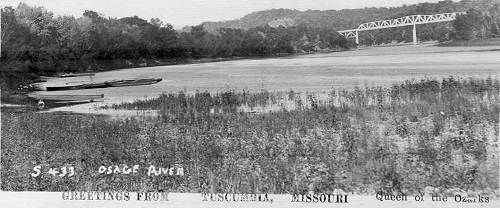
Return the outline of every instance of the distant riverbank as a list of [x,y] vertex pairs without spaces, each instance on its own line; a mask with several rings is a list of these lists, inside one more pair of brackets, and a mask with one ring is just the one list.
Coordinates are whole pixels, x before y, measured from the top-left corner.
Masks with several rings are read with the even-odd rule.
[[438,46],[447,47],[463,47],[482,46],[500,46],[500,38],[490,38],[492,39],[476,40],[459,40],[449,41],[438,44]]

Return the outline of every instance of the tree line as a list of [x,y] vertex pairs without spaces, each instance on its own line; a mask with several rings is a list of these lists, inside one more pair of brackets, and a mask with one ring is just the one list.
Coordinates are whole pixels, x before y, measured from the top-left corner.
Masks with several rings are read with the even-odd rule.
[[222,28],[215,33],[209,33],[201,25],[193,27],[190,31],[181,32],[174,29],[172,25],[155,18],[148,21],[136,16],[121,18],[108,18],[101,14],[94,11],[85,11],[82,17],[66,16],[56,16],[42,7],[35,7],[22,3],[15,8],[7,6],[2,13],[2,33],[3,47],[1,60],[5,63],[0,66],[3,81],[8,72],[28,72],[41,75],[69,72],[95,71],[128,67],[135,65],[160,65],[165,64],[165,60],[176,63],[191,59],[239,57],[257,57],[289,54],[299,51],[308,51],[322,49],[340,50],[348,47],[348,41],[333,30],[325,28],[312,28],[302,25],[289,28],[264,26],[246,30],[238,29]]
[[467,13],[463,15],[459,15],[452,25],[454,29],[452,33],[452,38],[456,40],[473,40],[500,37],[500,3],[497,3],[487,10],[483,11],[475,9],[470,9]]

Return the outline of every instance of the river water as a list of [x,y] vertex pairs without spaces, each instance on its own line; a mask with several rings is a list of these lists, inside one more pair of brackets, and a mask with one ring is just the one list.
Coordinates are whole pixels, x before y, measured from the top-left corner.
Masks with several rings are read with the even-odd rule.
[[464,77],[489,77],[500,79],[500,46],[476,47],[440,47],[429,45],[411,46],[376,47],[336,53],[304,55],[281,58],[256,59],[194,64],[124,69],[99,73],[92,77],[78,77],[48,80],[47,85],[57,85],[89,81],[99,81],[136,78],[163,78],[162,82],[153,85],[65,91],[34,92],[40,94],[105,94],[104,102],[99,102],[51,109],[51,111],[70,111],[84,113],[100,113],[95,110],[100,106],[155,97],[163,93],[185,91],[189,92],[202,91],[212,91],[239,90],[258,91],[263,89],[273,91],[287,91],[292,89],[297,92],[325,92],[335,88],[352,88],[356,86],[386,86],[409,79],[436,78],[451,76]]

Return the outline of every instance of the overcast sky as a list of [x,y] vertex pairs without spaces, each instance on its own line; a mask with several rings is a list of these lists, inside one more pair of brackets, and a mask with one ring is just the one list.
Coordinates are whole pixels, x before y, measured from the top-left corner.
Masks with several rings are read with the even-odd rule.
[[0,6],[17,6],[21,1],[31,5],[43,6],[57,15],[73,15],[79,18],[85,10],[92,10],[102,13],[106,16],[114,17],[137,16],[148,20],[154,17],[160,18],[163,22],[170,23],[177,28],[187,25],[196,25],[205,21],[218,21],[236,19],[241,17],[251,12],[275,8],[286,8],[302,10],[307,10],[309,9],[318,10],[360,8],[367,7],[382,7],[399,6],[405,4],[411,4],[423,2],[437,2],[440,0],[21,0],[1,0]]

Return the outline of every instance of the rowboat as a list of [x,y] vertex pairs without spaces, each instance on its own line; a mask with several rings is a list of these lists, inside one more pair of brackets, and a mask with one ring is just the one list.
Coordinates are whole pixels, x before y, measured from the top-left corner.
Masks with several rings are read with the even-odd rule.
[[112,87],[121,87],[130,86],[147,85],[154,84],[162,81],[162,78],[147,78],[145,79],[136,79],[116,80],[112,81],[94,82],[89,83],[87,82],[79,82],[78,84],[74,83],[73,84],[67,83],[64,85],[48,86],[44,83],[33,83],[32,85],[35,90],[48,91],[76,90],[85,89],[103,88]]
[[112,87],[119,87],[130,86],[147,85],[154,84],[162,81],[162,78],[150,78],[146,79],[132,79],[126,80],[110,81],[109,84]]
[[101,88],[105,88],[110,86],[108,82],[99,82],[97,83],[92,83],[84,84],[80,86],[82,88],[80,89],[84,89]]
[[95,76],[95,74],[93,73],[79,73],[77,74],[71,73],[67,74],[63,74],[56,76],[59,78],[75,77],[86,76]]
[[63,78],[75,77],[90,76],[95,76],[95,74],[93,73],[82,73],[76,74],[71,73],[67,74],[62,74],[54,76],[41,76],[38,78],[42,81],[46,81],[50,79]]
[[91,101],[91,102],[95,100],[104,98],[104,94],[93,94],[91,95],[30,95],[30,97],[40,100],[57,101],[66,101],[64,102],[73,101]]
[[104,88],[109,87],[109,86],[108,82],[97,82],[95,83],[90,83],[74,85],[53,86],[48,86],[46,87],[46,91],[51,91],[68,90],[89,89],[98,88]]

